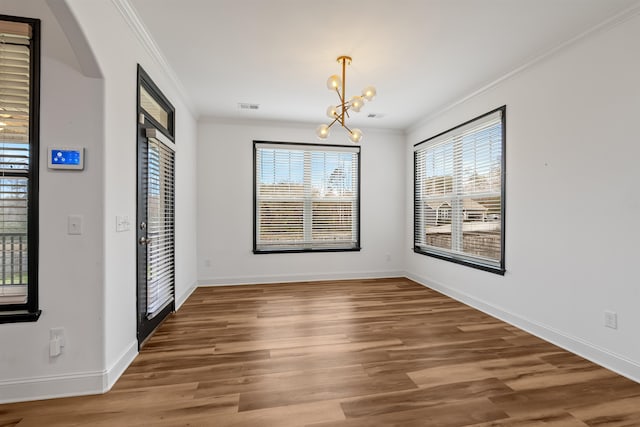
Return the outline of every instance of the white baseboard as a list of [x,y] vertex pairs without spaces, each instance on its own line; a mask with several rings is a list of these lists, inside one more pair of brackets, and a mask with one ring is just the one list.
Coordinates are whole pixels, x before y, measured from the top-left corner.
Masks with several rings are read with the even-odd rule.
[[176,297],[175,311],[176,310],[177,311],[195,290],[198,286],[198,282],[196,281],[184,292],[180,295]]
[[59,375],[17,379],[0,381],[0,404],[27,401],[94,394],[102,393],[103,383],[103,372],[83,372],[64,375]]
[[103,377],[103,386],[100,392],[103,393],[109,391],[120,377],[138,355],[138,341],[133,341],[113,365],[104,372]]
[[380,278],[405,277],[405,271],[396,271],[355,272],[343,273],[322,273],[278,275],[266,275],[238,277],[221,277],[198,280],[198,286],[213,286],[236,285],[279,283],[301,282],[314,281],[337,280],[350,280]]
[[443,284],[436,281],[409,273],[404,273],[406,277],[426,287],[430,288],[512,325],[595,363],[634,381],[640,383],[640,365],[636,362],[586,341],[580,338],[568,335],[563,332],[518,315],[464,293],[454,290]]
[[17,379],[0,381],[0,404],[77,396],[106,393],[111,388],[137,355],[137,342],[133,342],[110,369],[102,371],[95,371]]

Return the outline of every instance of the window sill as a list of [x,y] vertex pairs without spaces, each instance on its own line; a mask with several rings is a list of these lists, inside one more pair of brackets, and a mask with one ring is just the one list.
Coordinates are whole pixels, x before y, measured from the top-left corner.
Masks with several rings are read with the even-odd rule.
[[442,254],[427,251],[415,245],[414,250],[415,253],[451,262],[457,264],[462,265],[484,271],[504,276],[506,272],[506,269],[499,267],[495,267],[456,258]]
[[255,254],[267,254],[300,253],[311,253],[334,252],[356,252],[361,250],[360,246],[353,248],[328,248],[306,249],[254,249],[253,252]]
[[0,324],[9,323],[34,322],[38,320],[42,312],[43,311],[39,310],[35,312],[21,311],[17,311],[2,313],[0,313]]

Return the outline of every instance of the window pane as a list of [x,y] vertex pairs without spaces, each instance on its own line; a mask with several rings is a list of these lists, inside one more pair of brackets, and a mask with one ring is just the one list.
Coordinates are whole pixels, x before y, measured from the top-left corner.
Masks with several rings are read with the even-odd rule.
[[261,201],[259,206],[260,212],[259,224],[260,236],[260,242],[283,245],[298,242],[302,242],[304,237],[303,226],[303,221],[304,203],[297,201]]
[[425,160],[423,181],[425,196],[430,197],[447,195],[452,193],[453,189],[453,148],[450,144],[449,146],[441,146],[425,153]]
[[354,204],[350,202],[333,201],[326,199],[322,201],[314,201],[312,207],[312,237],[314,241],[339,242],[350,242],[353,236],[353,216]]
[[0,173],[4,175],[4,173],[10,174],[11,173],[20,171],[27,175],[29,167],[29,153],[30,149],[28,144],[23,144],[8,142],[0,135],[0,156]]
[[31,25],[25,22],[8,21],[0,20],[0,35],[2,36],[5,43],[13,43],[28,44],[28,40],[32,37],[32,29]]
[[485,258],[491,260],[499,260],[501,255],[501,238],[500,201],[498,197],[493,198],[463,199],[464,212],[463,237],[463,252],[469,254]]
[[423,203],[424,214],[425,244],[429,246],[446,249],[451,249],[451,204],[450,200],[436,200]]
[[152,117],[161,125],[166,129],[169,129],[169,115],[167,111],[154,99],[144,87],[140,86],[140,106]]
[[28,265],[27,220],[27,179],[21,178],[0,178],[0,243],[2,247],[2,252],[0,256],[0,304],[23,304],[27,302]]
[[30,51],[28,46],[0,43],[0,66],[3,70],[0,74],[0,172],[9,172],[17,170],[29,171],[29,131]]

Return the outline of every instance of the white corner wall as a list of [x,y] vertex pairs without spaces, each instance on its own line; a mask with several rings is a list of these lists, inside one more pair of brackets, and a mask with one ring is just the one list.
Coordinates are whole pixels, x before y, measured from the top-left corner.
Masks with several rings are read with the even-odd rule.
[[[137,354],[136,323],[136,108],[137,64],[141,64],[176,107],[176,294],[179,306],[197,283],[196,238],[196,121],[173,82],[135,34],[115,0],[3,0],[1,13],[42,19],[41,159],[48,145],[60,144],[86,147],[85,171],[81,172],[52,172],[40,161],[40,238],[39,291],[42,316],[38,322],[0,325],[0,403],[14,401],[104,392],[109,389]],[[48,356],[49,328],[65,327],[66,344],[61,355],[55,359]],[[66,235],[66,221],[69,214],[81,214],[84,219],[82,236]],[[133,228],[126,232],[115,232],[115,215],[128,215]]]
[[[1,5],[3,14],[41,19],[42,40],[40,132],[39,249],[39,304],[42,314],[38,322],[0,325],[0,402],[85,393],[102,388],[103,362],[102,326],[104,315],[102,300],[103,284],[103,220],[101,188],[103,184],[102,105],[103,81],[83,75],[72,49],[60,25],[44,1],[4,0]],[[85,147],[85,168],[82,172],[48,170],[46,164],[46,148],[56,144]],[[49,328],[64,327],[66,343],[61,356],[49,358]],[[83,216],[83,235],[72,236],[66,233],[67,218],[71,214]]]
[[[640,382],[640,341],[637,334],[640,321],[640,290],[637,277],[640,195],[639,145],[637,127],[640,116],[640,49],[640,17],[636,15],[619,24],[591,35],[412,130],[408,136],[405,161],[406,211],[405,248],[412,247],[413,217],[412,194],[413,144],[506,103],[506,273],[504,277],[405,251],[407,274],[422,283],[484,310]],[[604,310],[616,311],[618,315],[618,330],[604,328]]]
[[[135,17],[128,13],[125,2],[113,0],[88,1],[80,0],[67,0],[82,27],[104,75],[105,86],[104,109],[104,183],[103,196],[104,222],[104,258],[105,266],[104,289],[104,329],[103,334],[107,383],[104,387],[108,390],[137,353],[136,319],[136,157],[137,113],[136,109],[137,63],[141,65],[176,108],[176,294],[179,305],[196,285],[195,174],[196,120],[175,84],[144,43],[148,40],[134,30]],[[116,216],[127,215],[132,221],[131,231],[115,232]]]
[[[403,263],[402,236],[404,228],[404,160],[404,138],[402,134],[368,129],[361,145],[361,252],[277,254],[253,254],[253,140],[317,143],[313,125],[306,126],[282,123],[238,122],[217,122],[204,120],[198,124],[198,275],[200,284],[211,285],[298,281],[394,276],[403,275]],[[343,129],[335,129],[327,142],[333,144],[349,144]]]

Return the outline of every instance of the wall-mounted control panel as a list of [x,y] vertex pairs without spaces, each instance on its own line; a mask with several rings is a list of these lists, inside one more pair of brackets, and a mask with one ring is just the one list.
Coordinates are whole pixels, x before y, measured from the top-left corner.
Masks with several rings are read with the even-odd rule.
[[84,169],[84,148],[80,147],[49,147],[47,151],[48,168],[53,169],[82,170]]

